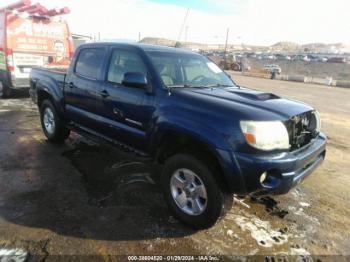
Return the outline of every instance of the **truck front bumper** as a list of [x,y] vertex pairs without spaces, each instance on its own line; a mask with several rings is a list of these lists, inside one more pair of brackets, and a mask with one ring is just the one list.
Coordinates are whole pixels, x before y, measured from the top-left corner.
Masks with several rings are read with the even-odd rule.
[[235,158],[239,168],[242,177],[245,183],[246,194],[254,195],[285,194],[292,188],[313,172],[323,161],[325,157],[327,140],[325,134],[320,134],[312,143],[296,151],[283,153],[276,155],[251,155],[239,153],[235,153]]

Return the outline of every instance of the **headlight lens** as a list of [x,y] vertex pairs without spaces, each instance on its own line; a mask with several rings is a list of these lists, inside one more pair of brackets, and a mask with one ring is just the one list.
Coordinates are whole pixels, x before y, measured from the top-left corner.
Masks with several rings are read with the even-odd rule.
[[316,128],[315,128],[317,133],[319,133],[321,130],[321,120],[319,112],[316,110],[312,112],[314,113],[316,120]]
[[290,145],[289,144],[289,136],[287,130],[285,126],[282,122],[278,121],[241,121],[240,123],[241,129],[244,135],[247,142],[252,146],[258,149],[263,150],[285,149],[289,149]]

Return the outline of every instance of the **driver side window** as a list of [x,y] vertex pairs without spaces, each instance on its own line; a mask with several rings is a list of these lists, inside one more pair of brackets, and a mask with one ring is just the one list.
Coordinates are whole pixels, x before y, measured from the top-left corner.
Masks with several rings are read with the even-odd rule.
[[138,55],[130,51],[122,50],[113,50],[112,55],[109,66],[107,80],[113,83],[121,84],[124,78],[124,73],[135,72],[141,73],[147,76],[147,69],[142,60]]

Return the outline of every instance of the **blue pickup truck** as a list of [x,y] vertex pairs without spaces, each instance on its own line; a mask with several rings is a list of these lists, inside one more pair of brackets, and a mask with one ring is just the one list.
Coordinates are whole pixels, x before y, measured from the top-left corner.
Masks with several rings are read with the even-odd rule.
[[259,196],[273,194],[284,194],[315,170],[325,158],[326,148],[326,136],[320,132],[320,118],[318,112],[307,104],[283,98],[273,94],[260,92],[238,86],[234,81],[213,62],[199,54],[175,48],[138,44],[104,43],[84,44],[78,48],[67,73],[33,68],[30,79],[30,95],[39,108],[43,132],[50,142],[64,142],[72,130],[92,139],[115,146],[157,162],[163,167],[160,176],[160,183],[169,207],[180,221],[194,228],[204,228],[212,226],[232,205],[233,194]]

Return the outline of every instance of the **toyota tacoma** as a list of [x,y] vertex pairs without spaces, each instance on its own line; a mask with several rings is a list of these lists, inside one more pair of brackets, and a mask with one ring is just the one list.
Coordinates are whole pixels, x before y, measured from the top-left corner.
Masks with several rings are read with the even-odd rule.
[[31,71],[30,82],[30,95],[39,108],[43,132],[50,142],[63,142],[72,131],[150,159],[161,165],[160,184],[169,207],[180,221],[194,228],[204,228],[212,226],[230,208],[234,194],[241,196],[258,196],[276,194],[284,194],[315,170],[325,158],[326,148],[326,136],[320,132],[320,115],[315,109],[304,103],[284,98],[277,95],[240,87],[212,61],[199,54],[176,48],[139,44],[105,43],[92,43],[82,45],[77,49],[68,70],[64,72],[37,68]]

